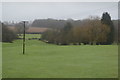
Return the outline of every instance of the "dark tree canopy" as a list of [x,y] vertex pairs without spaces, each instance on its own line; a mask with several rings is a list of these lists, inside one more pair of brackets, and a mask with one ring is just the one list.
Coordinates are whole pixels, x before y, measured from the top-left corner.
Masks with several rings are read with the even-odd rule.
[[102,19],[101,20],[102,24],[108,25],[110,28],[110,32],[107,37],[107,43],[105,44],[112,44],[114,41],[114,28],[113,23],[109,14],[107,13],[109,12],[105,12],[104,14],[103,12]]
[[102,19],[101,20],[103,24],[111,25],[111,21],[112,23],[110,15],[106,12],[104,14],[103,12]]

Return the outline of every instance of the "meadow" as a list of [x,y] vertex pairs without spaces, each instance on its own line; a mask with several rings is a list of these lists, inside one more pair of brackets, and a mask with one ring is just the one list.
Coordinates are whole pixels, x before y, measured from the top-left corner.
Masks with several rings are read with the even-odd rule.
[[[40,38],[42,36],[39,34],[26,34],[25,37],[26,39],[33,38]],[[23,38],[23,34],[22,34],[19,36],[18,34],[19,38]]]
[[[63,46],[51,44],[48,44],[38,40],[26,40],[26,48],[25,55],[22,54],[22,40],[16,40],[12,43],[4,43],[2,44],[3,48],[2,58],[3,62],[2,67],[3,67],[2,72],[2,77],[5,78],[117,78],[118,76],[118,46],[116,45],[73,45]],[[26,38],[31,37],[33,37],[33,35],[26,35]],[[38,36],[39,38],[39,35],[35,35]]]

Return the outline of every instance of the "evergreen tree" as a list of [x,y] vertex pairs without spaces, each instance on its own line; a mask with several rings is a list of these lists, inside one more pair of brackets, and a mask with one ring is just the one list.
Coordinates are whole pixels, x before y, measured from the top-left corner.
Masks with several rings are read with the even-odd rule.
[[107,40],[105,44],[112,44],[114,41],[114,28],[113,23],[109,14],[107,13],[109,12],[104,12],[106,13],[103,13],[101,21],[103,25],[104,24],[110,27],[110,32],[107,37]]

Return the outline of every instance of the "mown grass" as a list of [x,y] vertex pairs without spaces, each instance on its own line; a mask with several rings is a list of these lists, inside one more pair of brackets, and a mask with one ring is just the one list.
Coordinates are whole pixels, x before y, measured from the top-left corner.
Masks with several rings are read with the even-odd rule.
[[[25,34],[25,37],[26,39],[31,38],[40,38],[41,36],[41,34]],[[23,38],[23,34],[20,35],[22,36],[18,36],[21,38]]]
[[26,52],[24,56],[22,53],[22,40],[17,40],[13,42],[15,43],[3,43],[3,76],[1,77],[6,78],[114,78],[118,77],[118,46],[116,45],[77,45],[61,46],[49,44],[40,41],[34,40],[26,40]]

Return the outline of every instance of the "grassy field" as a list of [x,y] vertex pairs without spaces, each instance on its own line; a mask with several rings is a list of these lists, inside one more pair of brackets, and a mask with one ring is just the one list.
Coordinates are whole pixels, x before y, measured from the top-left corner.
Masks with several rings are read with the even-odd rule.
[[[31,38],[40,38],[42,36],[39,34],[26,34],[25,37],[26,39]],[[23,38],[23,34],[20,35],[22,36],[18,36],[21,38]]]
[[13,42],[15,43],[3,43],[3,73],[2,77],[5,78],[116,78],[118,75],[118,46],[116,45],[97,45],[99,46],[93,45],[86,45],[76,46],[78,45],[61,46],[49,44],[36,40],[26,40],[26,52],[24,56],[22,53],[22,40],[17,40]]

